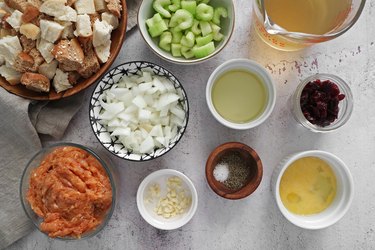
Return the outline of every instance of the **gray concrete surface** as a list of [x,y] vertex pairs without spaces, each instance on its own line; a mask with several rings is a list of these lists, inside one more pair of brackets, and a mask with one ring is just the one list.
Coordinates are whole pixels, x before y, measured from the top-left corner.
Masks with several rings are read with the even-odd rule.
[[[119,170],[121,181],[117,206],[108,226],[98,235],[90,239],[77,242],[66,242],[49,239],[36,230],[10,247],[11,250],[26,249],[182,249],[375,249],[375,243],[375,111],[374,107],[375,89],[375,1],[368,1],[363,14],[356,25],[340,38],[302,51],[289,53],[277,51],[264,44],[257,36],[251,26],[251,1],[236,1],[237,20],[235,32],[230,43],[220,54],[210,61],[194,66],[174,65],[160,59],[152,53],[136,30],[127,37],[122,50],[114,65],[133,60],[147,60],[164,66],[175,74],[183,84],[188,94],[191,109],[190,120],[186,133],[178,145],[165,156],[153,161],[144,163],[132,163],[110,156]],[[310,231],[301,229],[288,222],[278,210],[270,191],[270,180],[273,169],[283,157],[293,152],[310,149],[322,149],[335,154],[346,162],[353,174],[355,185],[355,195],[351,208],[343,219],[336,224],[324,230]],[[240,57],[250,58],[265,66],[271,74],[276,84],[278,96],[275,109],[270,117],[263,125],[249,131],[235,131],[222,126],[211,115],[205,103],[205,86],[210,73],[219,65],[229,59]],[[349,82],[354,95],[354,112],[349,122],[336,132],[328,134],[316,134],[308,131],[296,124],[289,111],[287,100],[300,80],[316,72],[336,74]],[[153,171],[163,168],[172,168],[183,172],[191,178],[198,190],[199,202],[197,213],[190,223],[180,229],[168,232],[155,229],[146,223],[139,214],[136,206],[135,197],[138,186],[144,177]],[[206,182],[204,171],[206,159],[211,151],[218,145],[228,141],[239,141],[248,144],[258,152],[264,164],[264,175],[262,183],[256,192],[248,198],[238,201],[224,200],[212,192]],[[88,102],[93,88],[89,88],[83,95],[83,107],[71,123],[63,140],[85,144],[99,151],[105,152],[104,148],[98,143],[90,127],[88,116]],[[54,141],[48,138],[44,138],[45,145]]]

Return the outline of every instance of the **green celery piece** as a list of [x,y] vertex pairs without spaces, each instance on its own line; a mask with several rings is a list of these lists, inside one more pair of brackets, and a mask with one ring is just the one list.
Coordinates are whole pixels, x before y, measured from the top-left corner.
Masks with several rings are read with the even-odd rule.
[[169,26],[169,23],[170,19],[163,19],[167,27]]
[[166,51],[170,52],[171,50],[172,36],[171,32],[166,31],[168,32],[163,32],[160,37],[159,46],[161,48]]
[[181,3],[180,5],[181,0],[172,0],[172,5],[169,5],[168,7],[170,11],[175,12],[179,9],[181,8]]
[[190,12],[193,15],[195,15],[196,11],[197,3],[194,1],[181,1],[181,8],[186,10]]
[[215,42],[216,41],[218,42],[221,41],[224,37],[224,35],[222,33],[218,32],[219,33],[214,34],[213,38]]
[[209,22],[204,21],[200,21],[199,25],[201,30],[202,36],[205,36],[212,32],[212,28]]
[[193,49],[183,46],[181,48],[181,54],[187,59],[193,58],[194,56],[194,54],[192,50]]
[[220,21],[221,21],[220,19],[221,17],[226,18],[228,17],[228,13],[226,9],[223,7],[217,7],[219,8],[215,8],[214,12],[214,16],[213,17],[212,22],[216,24],[216,25],[220,25]]
[[176,11],[172,16],[169,23],[169,27],[175,27],[179,29],[180,30],[185,30],[191,27],[193,24],[194,17],[193,16],[189,11],[182,9],[180,9]]
[[181,55],[181,51],[182,45],[180,44],[176,44],[172,43],[171,48],[172,55],[176,57],[181,57],[182,53]]
[[181,40],[183,36],[182,30],[181,32],[180,30],[175,28],[171,28],[170,30],[172,34],[172,43],[176,43],[174,44],[180,43]]
[[191,28],[191,31],[196,35],[200,35],[201,33],[201,29],[197,26],[199,26],[199,21],[195,19],[194,18],[193,24]]
[[196,18],[201,21],[211,21],[214,15],[214,11],[213,7],[208,5],[204,3],[201,3],[197,6],[196,11]]
[[214,42],[211,42],[203,46],[197,47],[199,46],[194,46],[192,50],[195,57],[198,58],[202,58],[207,56],[213,53],[215,50]]
[[211,25],[212,32],[214,35],[220,32],[221,28],[221,27],[212,22],[210,22],[210,27]]
[[207,44],[213,40],[214,38],[212,33],[209,34],[205,36],[204,37],[200,36],[196,38],[196,43],[198,47],[203,46]]
[[161,14],[163,17],[170,18],[171,16],[170,12],[166,9],[171,3],[171,1],[169,0],[154,0],[153,5],[154,10]]
[[159,36],[166,30],[168,30],[168,26],[167,26],[159,13],[156,13],[153,17],[146,20],[146,25],[148,26],[148,30],[151,36],[151,37],[155,37]]
[[192,48],[194,46],[195,42],[195,36],[192,31],[188,32],[185,36],[183,36],[181,40],[181,44],[182,46]]
[[196,0],[198,4],[200,3],[204,3],[207,4],[211,1],[209,0]]

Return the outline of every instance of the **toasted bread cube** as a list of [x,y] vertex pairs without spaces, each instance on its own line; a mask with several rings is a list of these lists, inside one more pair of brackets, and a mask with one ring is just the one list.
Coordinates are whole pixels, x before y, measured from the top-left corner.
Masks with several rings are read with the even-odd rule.
[[25,11],[27,5],[27,1],[25,0],[4,0],[4,3],[11,8],[23,12]]
[[84,54],[82,49],[77,39],[73,38],[75,39],[69,40],[60,40],[58,44],[54,46],[52,53],[57,61],[61,64],[63,65],[65,71],[77,71],[82,65],[84,58]]
[[16,30],[18,30],[20,27],[22,23],[22,12],[15,10],[7,19],[6,17],[6,21],[10,26]]
[[20,27],[20,32],[21,34],[26,36],[28,39],[35,40],[39,38],[40,34],[40,28],[37,26],[31,23],[26,23],[28,24],[22,24]]
[[76,10],[78,14],[94,14],[96,12],[95,9],[94,1],[92,0],[77,0],[74,4]]
[[29,54],[33,59],[34,61],[34,65],[32,70],[33,72],[37,72],[39,66],[45,61],[43,57],[39,51],[35,48],[33,49],[29,52]]
[[40,13],[38,7],[35,6],[31,4],[27,4],[27,6],[24,12],[23,13],[22,18],[22,22],[24,23],[28,23],[37,18]]
[[21,84],[25,85],[28,89],[39,92],[49,92],[50,86],[50,82],[48,78],[41,74],[37,73],[36,73],[27,72],[23,74],[21,78]]
[[53,47],[54,49],[54,44],[43,39],[40,39],[39,43],[37,44],[37,48],[40,53],[46,62],[49,63],[54,59],[54,55],[52,53]]
[[109,24],[107,22],[103,21],[96,20],[93,27],[93,46],[96,47],[102,45],[106,45],[110,40],[113,27]]
[[78,71],[79,74],[84,78],[88,78],[98,71],[100,69],[100,65],[97,57],[93,49],[91,49],[85,56],[84,62],[82,66]]
[[59,39],[61,35],[64,28],[65,27],[56,22],[45,20],[40,20],[41,38],[52,43],[53,43]]
[[28,54],[24,52],[22,52],[17,55],[15,62],[13,66],[15,70],[22,73],[33,70],[34,63],[34,59]]
[[102,12],[106,11],[106,9],[107,9],[105,0],[94,0],[94,3],[96,11],[97,12],[101,13]]
[[107,62],[110,56],[110,51],[111,41],[110,41],[105,45],[103,45],[95,47],[95,52],[100,62],[103,63]]
[[77,18],[76,26],[76,30],[74,34],[77,36],[84,37],[88,37],[92,35],[92,32],[90,18],[87,14],[82,14],[84,15],[78,15]]
[[25,36],[23,35],[22,34],[19,38],[20,41],[24,52],[29,53],[31,50],[32,49],[36,47],[36,41],[34,40],[29,39]]
[[11,85],[15,85],[20,83],[21,75],[21,73],[15,70],[11,67],[7,67],[6,65],[2,65],[1,67],[0,65],[0,75],[5,78],[7,82]]
[[18,37],[16,36],[7,36],[1,39],[0,40],[0,57],[3,57],[5,60],[9,65],[13,65],[17,56],[21,51],[22,53],[22,48]]
[[40,7],[40,12],[44,13],[50,16],[57,17],[63,15],[64,15],[64,9],[66,2],[65,0],[46,0],[48,1],[44,1]]
[[49,63],[45,62],[39,66],[38,71],[41,74],[45,76],[50,80],[52,80],[55,75],[57,69],[58,63],[58,61],[57,60],[53,60],[53,61]]
[[120,18],[121,16],[121,12],[122,8],[120,0],[104,0],[106,1],[108,10],[117,17]]
[[58,68],[56,69],[56,73],[53,80],[53,85],[57,93],[64,91],[72,87],[68,79],[68,73],[64,73],[63,71]]
[[77,12],[72,8],[68,6],[64,6],[62,10],[63,10],[61,14],[62,15],[56,16],[56,18],[57,20],[64,21],[76,22],[77,20]]
[[8,12],[0,8],[0,19],[2,19]]
[[116,29],[118,27],[119,23],[119,19],[114,15],[108,12],[105,12],[101,14],[102,21],[105,21],[113,27],[113,29]]
[[70,22],[66,22],[63,24],[64,28],[64,29],[61,36],[62,39],[71,39],[75,37],[74,33],[73,24]]

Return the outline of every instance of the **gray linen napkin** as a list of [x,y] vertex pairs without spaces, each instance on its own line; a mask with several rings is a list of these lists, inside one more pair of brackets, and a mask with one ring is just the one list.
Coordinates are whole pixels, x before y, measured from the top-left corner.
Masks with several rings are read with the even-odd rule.
[[[42,146],[37,133],[50,135],[57,139],[62,138],[63,134],[71,119],[76,113],[79,110],[82,98],[82,94],[52,102],[37,102],[24,99],[9,93],[0,87],[0,249],[5,248],[27,234],[32,230],[32,226],[21,207],[19,195],[19,188],[22,172],[28,161]],[[141,1],[135,0],[128,0],[128,31],[132,29],[137,23],[136,19],[138,7]]]

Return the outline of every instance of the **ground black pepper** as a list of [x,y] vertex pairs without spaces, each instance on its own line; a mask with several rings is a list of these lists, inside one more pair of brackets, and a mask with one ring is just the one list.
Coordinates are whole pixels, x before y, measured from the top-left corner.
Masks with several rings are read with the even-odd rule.
[[221,164],[225,164],[227,165],[229,170],[229,174],[228,178],[224,183],[224,184],[228,189],[233,190],[237,190],[241,188],[245,185],[248,178],[250,174],[250,168],[246,161],[242,158],[240,153],[236,152],[229,152],[222,157],[220,161]]

